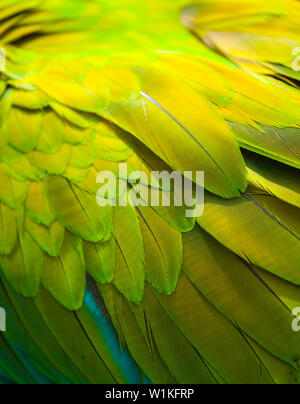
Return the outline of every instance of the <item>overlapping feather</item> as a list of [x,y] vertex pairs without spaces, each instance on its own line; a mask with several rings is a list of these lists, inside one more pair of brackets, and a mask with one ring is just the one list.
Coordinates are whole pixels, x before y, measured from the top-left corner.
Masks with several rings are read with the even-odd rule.
[[[107,0],[32,1],[2,0],[0,7],[0,45],[6,52],[6,70],[0,72],[0,305],[6,308],[9,320],[8,332],[0,335],[0,383],[141,383],[149,380],[155,383],[300,383],[300,349],[297,334],[291,329],[292,309],[299,306],[300,263],[299,233],[300,99],[295,72],[291,72],[291,51],[299,39],[296,25],[300,6],[295,0],[273,1],[257,0],[201,1],[183,11],[182,20],[211,47],[229,58],[231,62],[205,47],[180,24],[180,12],[186,0],[150,1],[125,0],[122,8]],[[206,171],[206,212],[196,221],[186,218],[184,207],[98,207],[96,200],[98,171],[112,170],[117,176],[119,162],[127,163],[130,171]]]

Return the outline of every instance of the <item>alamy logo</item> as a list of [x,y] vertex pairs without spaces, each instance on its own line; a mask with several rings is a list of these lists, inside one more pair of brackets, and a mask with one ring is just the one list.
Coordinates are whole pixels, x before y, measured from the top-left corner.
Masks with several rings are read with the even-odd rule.
[[293,48],[292,55],[295,56],[295,57],[292,63],[292,68],[295,72],[299,72],[300,70],[300,47]]
[[296,308],[292,311],[292,315],[296,317],[293,321],[292,323],[292,327],[293,331],[298,332],[300,332],[300,307]]
[[96,182],[102,184],[97,193],[97,202],[100,207],[113,206],[126,206],[130,205],[134,207],[145,206],[159,207],[160,206],[168,207],[173,206],[186,208],[186,217],[199,217],[203,215],[204,209],[204,172],[195,172],[187,171],[182,175],[178,170],[171,173],[166,171],[159,172],[157,171],[150,172],[136,171],[128,173],[128,167],[126,163],[120,163],[118,173],[110,171],[103,171],[98,174]]
[[5,332],[6,330],[6,313],[5,309],[0,307],[0,332]]
[[0,48],[0,72],[6,71],[6,55],[5,50],[4,48]]

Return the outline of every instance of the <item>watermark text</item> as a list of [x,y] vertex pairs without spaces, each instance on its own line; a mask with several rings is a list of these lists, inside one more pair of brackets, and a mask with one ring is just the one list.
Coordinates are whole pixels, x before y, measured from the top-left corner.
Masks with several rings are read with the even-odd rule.
[[5,332],[6,330],[6,313],[5,309],[0,307],[0,332]]
[[0,72],[2,72],[6,71],[6,54],[5,49],[0,47]]
[[300,47],[295,47],[292,52],[292,56],[295,56],[292,63],[292,68],[295,72],[299,72],[300,70]]
[[293,331],[298,332],[300,332],[300,307],[297,308],[296,308],[292,311],[292,315],[297,318],[295,318],[292,323],[292,327]]
[[101,185],[97,193],[97,202],[100,207],[113,206],[126,206],[130,205],[134,207],[145,206],[159,207],[160,206],[168,207],[173,206],[186,208],[186,217],[201,217],[204,211],[204,172],[195,172],[187,171],[182,174],[177,171],[172,172],[164,171],[160,172],[156,171],[151,172],[150,174],[142,171],[135,171],[128,173],[128,167],[126,162],[119,164],[119,172],[105,171],[99,173],[97,177],[96,182]]

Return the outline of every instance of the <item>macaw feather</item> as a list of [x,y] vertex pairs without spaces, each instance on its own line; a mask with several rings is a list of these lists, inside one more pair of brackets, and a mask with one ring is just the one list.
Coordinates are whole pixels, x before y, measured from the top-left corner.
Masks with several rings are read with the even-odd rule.
[[60,255],[62,246],[64,239],[65,231],[64,227],[60,225],[59,221],[55,221],[48,227],[41,224],[38,224],[26,216],[24,226],[27,231],[43,250],[45,252],[51,257],[57,257]]
[[[219,241],[247,261],[275,274],[299,286],[300,280],[297,272],[290,268],[297,268],[299,260],[299,234],[298,230],[299,222],[295,216],[292,220],[286,218],[291,207],[287,204],[279,204],[277,198],[270,196],[257,196],[244,194],[243,198],[230,201],[227,203],[221,199],[210,195],[206,195],[206,207],[204,215],[197,220],[199,224]],[[296,224],[294,229],[293,219],[295,219]]]
[[116,263],[116,248],[115,241],[112,236],[107,242],[97,244],[93,243],[84,242],[83,247],[86,269],[89,274],[99,283],[109,283],[113,281]]
[[[185,255],[183,264],[184,272],[197,288],[215,307],[219,308],[233,324],[238,324],[241,329],[275,356],[293,366],[294,352],[300,350],[296,347],[299,342],[296,335],[290,327],[290,312],[276,295],[267,290],[266,285],[259,279],[254,266],[250,269],[246,264],[235,255],[225,249],[206,233],[196,228],[194,231],[184,235],[184,242],[186,242]],[[230,300],[224,292],[232,289],[236,291],[243,291],[243,295],[230,293]],[[277,329],[275,342],[268,330],[276,325]],[[259,315],[264,316],[261,320],[256,319]],[[255,298],[252,293],[252,289],[256,290]],[[240,286],[233,286],[236,281]],[[201,270],[197,269],[200,263]],[[254,318],[253,326],[250,325]],[[279,334],[284,332],[288,334]]]
[[[120,207],[116,207],[114,210],[114,234],[116,246],[116,264],[113,282],[116,287],[121,293],[125,295],[128,300],[136,303],[140,303],[144,292],[145,270],[145,255],[142,236],[140,228],[137,214],[134,207],[129,206],[124,208]],[[128,228],[132,228],[129,235],[127,231]],[[127,214],[123,214],[125,210]]]
[[[291,327],[295,307],[299,307],[300,207],[299,171],[300,165],[300,100],[298,63],[300,5],[296,0],[195,0],[193,5],[184,0],[123,0],[121,4],[107,0],[1,0],[0,12],[0,306],[6,309],[8,330],[0,335],[0,384],[148,384],[300,384],[300,348],[298,335]],[[150,176],[154,172],[205,172],[205,205],[202,217],[187,217],[188,206],[177,206],[176,189]],[[97,175],[106,171],[112,172],[127,192],[128,206],[99,206]],[[148,198],[139,194],[132,183],[141,171],[150,178],[147,184],[143,178],[140,185],[148,191]],[[150,193],[154,188],[161,198],[170,197],[171,206],[151,206]],[[130,178],[125,178],[118,168],[125,163]]]
[[264,190],[282,200],[299,208],[300,206],[300,194],[299,175],[298,171],[285,165],[279,163],[271,162],[267,159],[256,155],[253,153],[248,153],[245,155],[248,172],[248,179],[249,183],[262,190]]
[[293,49],[298,46],[297,22],[300,14],[299,4],[292,0],[288,0],[283,2],[275,1],[270,2],[263,0],[250,3],[246,1],[236,1],[224,2],[217,0],[210,3],[205,0],[199,0],[195,5],[186,7],[183,12],[182,19],[185,25],[195,32],[210,46],[218,50],[237,63],[243,65],[243,61],[254,61],[258,64],[267,62],[272,70],[271,63],[291,68],[293,59]]

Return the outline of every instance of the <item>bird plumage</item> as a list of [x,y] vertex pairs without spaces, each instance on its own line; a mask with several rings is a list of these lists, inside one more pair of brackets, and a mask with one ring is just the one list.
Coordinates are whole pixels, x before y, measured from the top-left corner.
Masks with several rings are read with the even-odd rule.
[[[0,383],[237,383],[299,384],[300,380],[300,339],[291,326],[293,309],[300,306],[300,226],[299,221],[300,113],[299,73],[292,69],[293,51],[299,44],[298,22],[299,6],[297,1],[202,0],[191,6],[184,0],[123,0],[122,4],[106,0],[29,0],[2,0],[0,7],[0,47],[4,49],[6,62],[0,76],[0,304],[7,312],[7,331],[0,334]],[[96,200],[98,172],[109,170],[118,175],[119,163],[127,163],[128,171],[205,171],[205,213],[197,219],[186,217],[185,206],[99,207]]]

